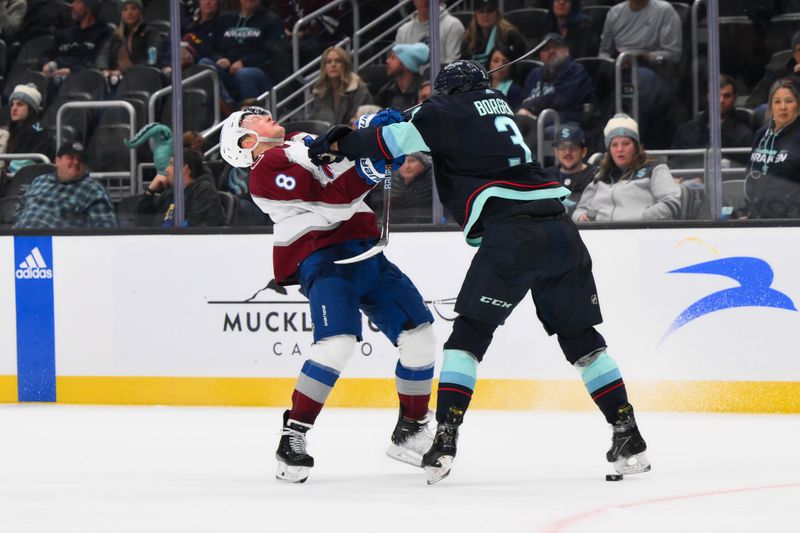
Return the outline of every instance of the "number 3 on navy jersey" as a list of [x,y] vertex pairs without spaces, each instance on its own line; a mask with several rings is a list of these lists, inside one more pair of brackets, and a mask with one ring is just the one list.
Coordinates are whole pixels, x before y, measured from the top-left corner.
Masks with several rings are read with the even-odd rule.
[[[505,116],[499,116],[495,119],[494,124],[499,133],[509,132],[512,143],[521,147],[524,153],[524,160],[527,164],[532,162],[532,154],[516,124],[512,118]],[[521,164],[522,162],[520,158],[509,158],[509,166],[515,166]]]
[[279,174],[275,179],[276,185],[280,188],[288,190],[293,190],[296,185],[296,181],[294,177],[288,176],[284,174]]

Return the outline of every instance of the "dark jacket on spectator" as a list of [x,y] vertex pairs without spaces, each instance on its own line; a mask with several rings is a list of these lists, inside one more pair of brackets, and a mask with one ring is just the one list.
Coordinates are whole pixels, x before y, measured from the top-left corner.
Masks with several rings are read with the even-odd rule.
[[[703,111],[694,118],[678,127],[673,138],[671,148],[676,149],[692,149],[709,147],[710,137],[708,125],[708,111]],[[750,117],[746,112],[735,110],[721,122],[721,147],[726,148],[738,148],[751,146],[754,132],[750,124]],[[674,168],[698,168],[702,166],[702,156],[675,156],[670,159],[669,167]],[[748,154],[741,154],[729,155],[723,154],[723,158],[735,160],[745,164],[749,159]]]
[[222,58],[227,58],[233,63],[237,61],[242,61],[243,65],[249,67],[263,67],[267,62],[280,60],[283,52],[283,38],[282,21],[272,11],[261,8],[247,18],[241,17],[239,13],[222,13],[219,18],[219,28],[216,33],[211,58],[215,61]]
[[220,30],[219,25],[220,18],[216,17],[215,19],[203,22],[198,21],[191,24],[181,38],[190,44],[194,56],[196,61],[202,58],[211,56],[213,43],[216,36]]
[[[407,185],[397,171],[392,174],[391,205],[393,222],[410,224],[414,223],[418,224],[431,223],[432,219],[432,167],[428,167]],[[378,213],[382,209],[383,193],[383,186],[377,186],[367,195],[367,204]]]
[[[194,180],[184,188],[185,216],[186,226],[221,226],[224,222],[224,216],[218,192],[210,175],[204,174]],[[139,201],[137,208],[137,215],[156,215],[150,220],[144,224],[152,226],[174,227],[174,208],[173,191],[171,187],[160,194],[144,194]]]
[[[128,53],[130,60],[133,65],[148,65],[148,49],[153,46],[158,53],[161,48],[161,35],[155,27],[148,26],[146,22],[142,22],[131,35],[129,40],[130,46]],[[115,70],[119,69],[118,62],[118,55],[122,46],[129,46],[116,33],[112,33],[111,37],[104,43],[98,54],[96,64],[97,68],[102,70],[107,69]],[[151,66],[158,66],[154,64]]]
[[416,104],[419,88],[424,80],[421,75],[415,73],[413,81],[406,92],[402,92],[393,78],[383,86],[379,91],[374,100],[375,104],[383,108],[391,108],[399,110],[404,110]]
[[[570,13],[565,24],[567,31],[563,38],[570,51],[570,55],[575,58],[596,56],[599,50],[600,34],[593,29],[589,16],[581,10],[580,0],[572,0]],[[550,8],[537,35],[545,35],[549,33],[561,34],[557,19],[554,14],[551,1]]]
[[83,68],[95,68],[96,61],[99,51],[114,31],[105,23],[99,21],[85,29],[76,24],[69,28],[59,31],[56,35],[54,45],[50,50],[40,61],[38,66],[39,70],[50,61],[56,61],[58,68],[68,68],[73,71]]
[[546,67],[539,67],[530,72],[525,81],[523,89],[523,107],[535,115],[547,108],[555,109],[559,114],[561,123],[573,122],[580,123],[582,117],[584,104],[589,103],[596,107],[596,100],[591,78],[583,66],[569,57],[554,72]]
[[746,195],[748,199],[748,216],[752,218],[800,218],[800,118],[796,118],[794,121],[777,132],[772,132],[773,122],[756,133],[751,154],[749,172],[746,178]]
[[761,104],[766,104],[769,96],[769,91],[772,84],[780,78],[789,77],[800,87],[800,74],[794,72],[794,68],[796,64],[795,60],[790,56],[788,60],[781,62],[770,62],[766,67],[764,76],[756,85],[751,92],[746,101],[745,105],[750,108],[754,108]]
[[577,205],[585,188],[592,182],[598,171],[597,165],[587,165],[587,168],[579,172],[569,174],[560,172],[560,165],[555,165],[544,169],[544,171],[555,179],[561,184],[570,190],[572,194],[566,199],[563,202],[570,215]]

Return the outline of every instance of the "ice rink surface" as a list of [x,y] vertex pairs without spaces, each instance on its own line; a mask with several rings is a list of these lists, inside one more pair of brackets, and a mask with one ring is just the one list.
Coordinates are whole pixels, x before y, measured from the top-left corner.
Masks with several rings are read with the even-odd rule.
[[290,485],[273,479],[281,410],[261,408],[117,407],[0,404],[0,532],[94,533],[189,532],[503,532],[800,532],[800,415],[721,415],[673,413],[638,413],[639,425],[648,444],[653,471],[608,483],[603,476],[612,471],[604,459],[611,433],[599,413],[512,412],[470,411],[461,432],[458,456],[449,479],[428,487],[421,470],[390,460],[383,454],[397,415],[392,410],[326,409],[309,435],[309,450],[317,464],[306,484]]

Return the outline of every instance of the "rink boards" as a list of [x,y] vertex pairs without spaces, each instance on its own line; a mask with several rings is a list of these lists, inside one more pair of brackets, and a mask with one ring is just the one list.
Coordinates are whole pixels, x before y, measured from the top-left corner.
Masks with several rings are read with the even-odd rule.
[[[0,402],[57,401],[61,403],[286,406],[296,377],[311,345],[311,324],[305,298],[293,286],[284,294],[266,287],[272,278],[271,235],[133,235],[125,236],[0,237]],[[588,230],[582,233],[591,252],[605,321],[600,328],[639,408],[655,410],[800,413],[800,371],[796,335],[800,328],[800,278],[797,273],[799,228]],[[525,300],[498,333],[480,368],[474,407],[494,409],[588,409],[593,407],[577,374],[565,361],[554,338],[548,338],[539,325],[530,299]],[[474,250],[465,245],[459,232],[442,233],[401,233],[393,236],[386,255],[408,273],[432,308],[440,346],[450,333],[454,301]],[[395,348],[364,319],[364,339],[329,399],[329,406],[396,406],[393,375],[396,358]]]

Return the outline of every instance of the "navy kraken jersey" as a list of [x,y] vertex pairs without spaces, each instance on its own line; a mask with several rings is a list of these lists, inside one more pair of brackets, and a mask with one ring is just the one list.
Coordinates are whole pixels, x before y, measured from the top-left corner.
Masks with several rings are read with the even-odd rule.
[[[432,96],[413,112],[410,121],[381,127],[377,130],[360,130],[344,138],[338,145],[345,155],[365,155],[388,158],[417,151],[430,152],[433,157],[437,188],[442,203],[462,227],[468,242],[474,245],[479,244],[484,218],[492,209],[485,209],[488,201],[497,198],[520,202],[549,199],[559,199],[569,196],[570,192],[542,171],[525,142],[514,120],[514,114],[502,93],[489,89],[446,96]],[[350,150],[357,150],[361,154],[353,154]]]

